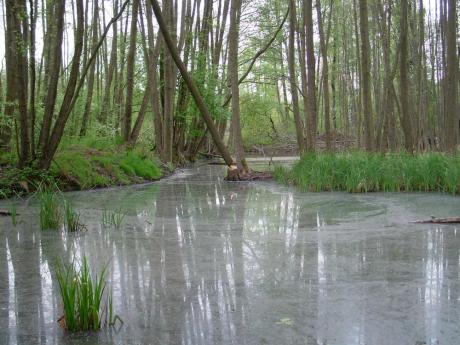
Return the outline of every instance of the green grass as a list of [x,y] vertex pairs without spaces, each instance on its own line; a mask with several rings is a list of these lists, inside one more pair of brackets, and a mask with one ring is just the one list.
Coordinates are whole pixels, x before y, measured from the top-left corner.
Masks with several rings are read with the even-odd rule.
[[17,160],[13,153],[0,153],[0,164],[2,168],[0,172],[0,198],[6,198],[11,196],[28,194],[37,191],[40,186],[52,186],[57,184],[60,190],[83,190],[92,188],[125,185],[159,179],[163,174],[158,160],[150,148],[140,142],[135,148],[129,149],[122,145],[116,140],[110,140],[106,138],[98,138],[88,137],[81,141],[68,139],[64,140],[51,165],[49,171],[40,170],[34,167],[27,167],[20,169],[16,168]]
[[311,191],[315,192],[326,191],[371,192],[383,191],[387,192],[404,191],[408,192],[415,191],[433,191],[460,194],[460,153],[454,156],[440,153],[431,153],[415,155],[404,153],[394,153],[386,154],[357,152],[332,154],[328,153],[312,153],[304,155],[290,170],[279,166],[275,168],[274,177],[282,183],[292,183],[304,191]]
[[95,149],[76,145],[68,147],[64,150],[58,153],[51,167],[51,173],[61,182],[61,186],[72,185],[77,189],[87,189],[97,187],[105,187],[115,185],[125,185],[146,180],[154,180],[158,179],[162,176],[162,172],[156,159],[151,152],[142,149],[126,150],[122,147],[117,147],[110,149]]
[[17,224],[17,209],[16,204],[12,203],[11,202],[9,209],[8,209],[11,215],[12,226],[13,224],[14,228]]
[[120,229],[122,224],[125,217],[125,215],[122,211],[121,209],[120,209],[116,211],[104,210],[102,212],[101,223],[102,227],[113,227],[117,229]]
[[62,223],[62,215],[60,207],[60,201],[57,193],[44,189],[43,189],[38,191],[38,197],[40,204],[40,226],[42,230],[55,229],[59,229]]
[[72,206],[68,201],[64,201],[64,224],[67,231],[72,232],[80,231],[84,229],[86,229],[85,228],[84,224],[80,221],[80,214],[75,211]]
[[58,281],[64,313],[63,318],[63,325],[66,330],[74,332],[79,331],[99,330],[102,325],[113,325],[117,317],[121,322],[121,319],[113,314],[112,297],[107,292],[107,285],[105,281],[107,272],[106,265],[98,275],[92,275],[86,258],[84,256],[79,270],[75,263],[65,265],[59,262],[56,268],[56,276]]

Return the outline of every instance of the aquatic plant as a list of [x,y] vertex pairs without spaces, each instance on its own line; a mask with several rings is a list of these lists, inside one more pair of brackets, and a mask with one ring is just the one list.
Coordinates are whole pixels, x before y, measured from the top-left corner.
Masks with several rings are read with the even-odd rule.
[[53,229],[57,229],[61,226],[62,220],[62,215],[60,207],[60,201],[57,193],[49,190],[43,189],[38,190],[38,198],[40,202],[40,226],[42,230]]
[[373,192],[380,191],[392,192],[399,191],[436,191],[460,194],[460,155],[448,155],[440,153],[432,153],[413,155],[406,153],[393,153],[387,154],[356,152],[348,153],[310,153],[305,155],[290,170],[282,167],[275,167],[274,177],[282,183],[291,183],[303,190],[316,192],[324,191]]
[[96,330],[100,329],[102,325],[111,326],[115,324],[116,320],[122,321],[118,315],[114,315],[111,294],[106,293],[107,287],[106,281],[107,269],[107,264],[98,275],[92,275],[89,267],[87,258],[83,257],[80,269],[74,262],[66,265],[59,261],[56,267],[56,276],[58,281],[63,307],[64,314],[60,319],[61,324],[67,331],[83,331]]
[[122,224],[125,217],[125,216],[120,207],[117,211],[103,210],[102,212],[101,225],[104,227],[113,227],[117,229],[120,229]]
[[84,225],[80,220],[80,214],[75,211],[72,206],[68,201],[64,201],[64,223],[66,230],[70,232],[74,232],[82,230],[86,227]]
[[12,222],[12,225],[15,227],[17,224],[17,208],[15,204],[13,203],[11,203],[9,209],[10,214]]

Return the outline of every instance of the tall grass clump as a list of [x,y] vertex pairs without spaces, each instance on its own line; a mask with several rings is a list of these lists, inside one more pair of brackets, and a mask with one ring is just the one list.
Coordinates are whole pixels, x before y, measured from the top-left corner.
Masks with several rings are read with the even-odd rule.
[[112,297],[107,292],[106,276],[107,272],[106,265],[98,275],[92,275],[86,257],[83,258],[80,268],[74,263],[66,265],[59,262],[56,268],[56,276],[58,281],[63,307],[64,314],[60,321],[62,326],[69,331],[83,331],[96,330],[100,329],[102,325],[113,325],[117,319],[121,321],[121,319],[113,314]]
[[70,232],[74,232],[82,230],[86,227],[84,225],[80,220],[80,214],[75,211],[72,206],[68,201],[64,201],[64,223],[66,230]]
[[101,223],[102,227],[113,227],[117,229],[120,229],[122,224],[125,217],[125,216],[120,207],[120,209],[116,211],[104,210],[102,212]]
[[60,201],[57,193],[49,190],[41,189],[38,192],[38,197],[40,204],[40,226],[42,230],[54,229],[58,229],[61,225],[62,219],[62,215],[60,207]]
[[277,180],[283,183],[291,183],[306,191],[337,191],[360,192],[371,192],[384,191],[388,192],[407,191],[431,191],[446,192],[454,194],[460,194],[460,155],[449,155],[441,153],[430,153],[415,155],[411,155],[407,153],[391,153],[387,154],[356,152],[349,153],[310,153],[303,156],[300,161],[295,164],[291,170],[284,168],[276,168],[274,175]]

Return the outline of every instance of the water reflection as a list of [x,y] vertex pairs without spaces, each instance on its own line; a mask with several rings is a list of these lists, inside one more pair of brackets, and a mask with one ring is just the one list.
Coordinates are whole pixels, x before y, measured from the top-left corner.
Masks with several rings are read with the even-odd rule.
[[[119,344],[377,344],[455,343],[459,337],[459,238],[455,228],[409,225],[408,221],[426,216],[425,207],[460,214],[460,206],[450,196],[432,195],[353,195],[337,193],[303,194],[272,184],[243,184],[222,182],[218,168],[203,167],[192,171],[184,178],[175,178],[148,186],[68,194],[84,218],[89,230],[79,236],[38,231],[35,215],[23,216],[21,225],[13,229],[7,219],[0,219],[0,344],[91,344],[95,342]],[[119,331],[111,330],[88,336],[63,334],[56,322],[61,312],[57,286],[52,271],[57,259],[78,260],[86,254],[92,266],[99,269],[109,262],[110,282],[117,311],[126,322]],[[102,210],[120,208],[126,210],[125,226],[119,230],[102,228],[99,224]],[[20,213],[37,212],[32,200],[32,207],[19,209]]]

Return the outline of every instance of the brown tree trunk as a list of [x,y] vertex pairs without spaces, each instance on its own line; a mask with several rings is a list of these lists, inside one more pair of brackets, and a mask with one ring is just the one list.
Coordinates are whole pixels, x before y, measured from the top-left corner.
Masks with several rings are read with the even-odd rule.
[[226,164],[230,167],[234,165],[233,160],[228,150],[219,135],[218,131],[213,122],[212,117],[197,87],[187,71],[186,67],[181,60],[176,47],[169,33],[161,13],[161,9],[158,3],[158,0],[150,0],[154,13],[163,36],[164,41],[174,61],[186,83],[205,122],[214,141]]
[[401,123],[404,134],[405,149],[409,152],[412,152],[414,148],[413,141],[413,134],[411,122],[411,112],[409,108],[409,83],[408,72],[409,68],[408,53],[408,24],[407,20],[408,12],[408,0],[401,0],[401,4],[400,43],[400,88],[401,116]]
[[239,21],[241,9],[241,0],[231,0],[230,17],[229,41],[228,70],[228,74],[230,78],[232,97],[232,120],[234,147],[236,158],[236,162],[240,173],[244,175],[249,172],[249,170],[244,155],[244,151],[243,140],[241,131],[240,116],[239,91],[238,62]]
[[122,124],[122,137],[125,142],[129,141],[130,133],[131,135],[132,115],[132,107],[134,87],[134,76],[135,60],[136,50],[137,28],[137,22],[139,7],[140,0],[133,0],[132,5],[131,27],[130,32],[130,40],[128,54],[127,58],[126,85],[126,92],[125,109]]
[[295,70],[295,37],[297,17],[296,14],[296,4],[295,0],[289,0],[290,18],[290,23],[288,56],[288,61],[289,75],[291,91],[292,102],[296,132],[297,142],[300,154],[304,153],[305,149],[304,137],[303,130],[303,125],[300,117],[299,102],[298,98],[297,81],[297,76]]
[[315,78],[315,59],[314,52],[313,29],[312,6],[312,0],[304,0],[305,12],[305,21],[306,43],[307,65],[307,87],[308,111],[306,120],[308,133],[307,138],[307,151],[315,151],[316,147],[317,117],[317,106]]
[[[90,68],[88,77],[87,88],[87,94],[85,106],[80,133],[80,138],[86,135],[92,104],[93,93],[95,76],[96,62],[97,61],[93,61]],[[93,9],[92,32],[92,39],[91,50],[93,50],[97,44],[98,40],[98,17],[99,13],[98,0],[93,0]]]
[[457,21],[456,0],[448,0],[447,27],[447,40],[446,79],[446,112],[445,116],[446,130],[446,149],[450,152],[456,152],[459,133],[459,116],[457,104],[457,99],[458,95],[457,90],[457,81],[458,65],[456,35]]
[[362,79],[360,87],[361,87],[363,98],[364,124],[365,130],[365,140],[366,150],[372,151],[374,147],[373,142],[373,123],[372,108],[370,70],[370,52],[369,35],[368,12],[368,5],[367,0],[359,0],[360,31],[361,37],[361,75]]

